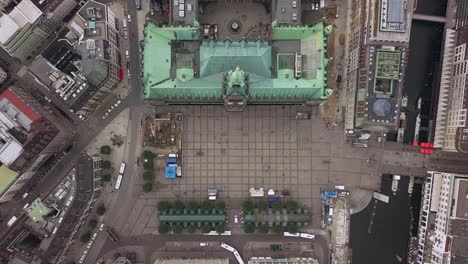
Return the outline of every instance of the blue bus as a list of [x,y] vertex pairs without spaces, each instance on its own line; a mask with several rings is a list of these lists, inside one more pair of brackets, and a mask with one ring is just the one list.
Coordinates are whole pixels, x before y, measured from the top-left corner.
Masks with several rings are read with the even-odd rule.
[[137,10],[141,10],[141,0],[136,0],[136,8]]

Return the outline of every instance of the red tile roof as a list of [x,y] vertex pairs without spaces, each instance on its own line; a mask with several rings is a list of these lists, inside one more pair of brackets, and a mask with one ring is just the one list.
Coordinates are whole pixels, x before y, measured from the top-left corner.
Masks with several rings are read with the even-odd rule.
[[36,112],[25,102],[19,97],[10,89],[5,90],[0,96],[0,101],[4,99],[5,98],[25,115],[33,122],[39,119],[41,116]]

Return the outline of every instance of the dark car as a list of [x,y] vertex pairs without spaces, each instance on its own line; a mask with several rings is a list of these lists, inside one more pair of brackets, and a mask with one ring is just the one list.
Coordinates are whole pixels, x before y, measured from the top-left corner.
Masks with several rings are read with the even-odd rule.
[[65,148],[64,153],[64,154],[69,153],[73,147],[73,145],[69,145]]
[[129,68],[130,68],[130,62],[128,60],[126,63],[126,67]]
[[341,83],[342,79],[342,76],[340,75],[338,75],[336,81],[337,83]]

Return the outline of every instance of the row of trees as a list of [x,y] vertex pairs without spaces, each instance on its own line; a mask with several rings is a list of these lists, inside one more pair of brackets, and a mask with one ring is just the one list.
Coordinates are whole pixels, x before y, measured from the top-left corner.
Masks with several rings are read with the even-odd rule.
[[143,157],[143,170],[144,168],[143,177],[143,183],[142,187],[143,191],[147,193],[152,191],[154,179],[154,159],[156,155],[152,152],[147,150],[145,150],[142,155]]
[[282,211],[285,207],[288,212],[292,212],[296,211],[299,207],[297,202],[292,200],[287,201],[286,203],[282,203],[279,201],[269,203],[263,200],[258,201],[255,205],[251,200],[248,200],[243,203],[243,209],[244,213],[249,214],[253,213],[255,208],[256,209],[260,212],[262,212],[266,211],[271,207],[272,210],[276,212],[277,211]]
[[[98,220],[94,218],[92,218],[88,223],[88,227],[89,227],[88,231],[87,231],[80,236],[80,241],[83,243],[87,243],[91,240],[92,232],[97,226],[98,224]],[[105,206],[102,204],[100,204],[96,209],[96,213],[98,216],[102,216],[105,214],[106,210]]]
[[[186,231],[190,233],[194,233],[198,230],[201,230],[202,233],[208,233],[212,231],[213,231],[213,226],[207,223],[198,226],[194,224],[189,225],[186,229],[182,224],[178,223],[172,225],[172,226],[167,223],[163,222],[159,224],[158,230],[160,234],[166,234],[170,231],[171,231],[176,234],[180,234],[185,229],[187,230]],[[225,228],[224,223],[219,223],[215,226],[214,230],[218,233],[220,233],[220,234],[225,232]]]
[[257,226],[253,223],[245,223],[244,226],[244,232],[248,234],[251,234],[255,232],[255,230],[262,234],[267,234],[271,230],[273,233],[280,234],[286,231],[292,233],[296,233],[298,232],[298,228],[297,224],[293,223],[290,223],[285,227],[281,225],[275,225],[271,227],[267,224],[264,223]]
[[191,201],[187,203],[184,203],[180,201],[176,201],[173,203],[166,201],[161,201],[158,205],[158,209],[159,213],[166,213],[170,211],[174,211],[176,213],[181,214],[185,210],[189,213],[196,213],[200,209],[203,213],[210,212],[214,209],[219,212],[224,213],[225,209],[225,205],[223,201],[218,201],[215,203],[209,201],[205,201],[200,204],[194,201]]

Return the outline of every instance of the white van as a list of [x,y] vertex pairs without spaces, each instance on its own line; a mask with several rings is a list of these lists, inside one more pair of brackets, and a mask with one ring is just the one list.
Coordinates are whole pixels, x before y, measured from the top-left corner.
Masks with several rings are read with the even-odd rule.
[[126,50],[126,58],[129,58],[129,52],[130,51]]

